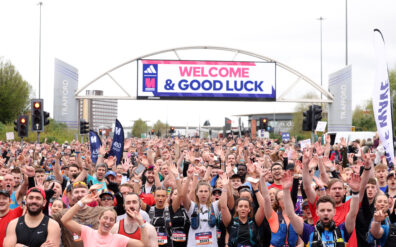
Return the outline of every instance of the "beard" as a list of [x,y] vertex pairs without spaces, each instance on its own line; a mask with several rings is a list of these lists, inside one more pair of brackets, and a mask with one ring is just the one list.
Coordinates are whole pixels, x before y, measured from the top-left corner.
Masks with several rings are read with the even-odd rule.
[[150,177],[152,176],[148,177],[147,178],[147,182],[151,184],[154,182],[154,177]]
[[77,173],[73,174],[72,173],[72,178],[75,179],[77,178],[79,174]]
[[[27,206],[27,209],[28,213],[32,216],[36,216],[40,214],[42,212],[43,206],[39,206],[41,205],[30,203],[32,204],[28,204]],[[37,206],[37,209],[36,210],[32,210],[30,207],[33,205]]]

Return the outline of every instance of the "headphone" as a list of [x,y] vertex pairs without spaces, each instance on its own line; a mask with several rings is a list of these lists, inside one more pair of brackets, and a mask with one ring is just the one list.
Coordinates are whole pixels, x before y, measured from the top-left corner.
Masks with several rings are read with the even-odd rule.
[[[317,230],[321,233],[325,230],[325,226],[323,225],[322,221],[318,221],[316,225]],[[335,222],[332,220],[330,223],[329,227],[328,227],[331,232],[335,230],[336,226]]]

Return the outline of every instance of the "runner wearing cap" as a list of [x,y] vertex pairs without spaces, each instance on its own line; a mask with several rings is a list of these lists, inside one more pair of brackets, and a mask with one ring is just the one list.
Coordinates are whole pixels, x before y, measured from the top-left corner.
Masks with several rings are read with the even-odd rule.
[[26,215],[20,217],[11,221],[7,228],[6,236],[4,240],[4,247],[16,246],[16,244],[20,244],[31,247],[39,247],[60,246],[60,228],[57,222],[51,219],[47,216],[43,214],[43,209],[46,203],[45,193],[41,188],[33,187],[26,192],[26,203],[27,211]]
[[222,189],[218,188],[216,188],[212,190],[212,202],[218,201],[220,198],[222,193]]
[[114,197],[113,193],[112,193],[108,191],[103,191],[99,196],[100,200],[99,202],[100,206],[107,207],[113,207],[114,205]]

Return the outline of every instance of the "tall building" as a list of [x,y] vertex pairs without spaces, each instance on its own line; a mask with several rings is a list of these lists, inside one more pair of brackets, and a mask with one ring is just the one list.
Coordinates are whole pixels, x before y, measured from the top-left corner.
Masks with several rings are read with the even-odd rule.
[[[80,119],[86,119],[90,124],[90,128],[95,130],[104,129],[110,129],[115,123],[117,117],[118,111],[118,104],[117,100],[101,100],[89,99],[85,99],[80,101],[80,108],[79,113]],[[86,90],[86,95],[91,96],[95,95],[98,96],[103,96],[103,90]]]

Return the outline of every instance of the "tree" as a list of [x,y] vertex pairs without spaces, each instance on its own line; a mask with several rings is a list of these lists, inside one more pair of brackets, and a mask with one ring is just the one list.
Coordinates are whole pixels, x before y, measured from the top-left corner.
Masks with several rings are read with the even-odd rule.
[[372,108],[372,100],[368,100],[363,106],[357,105],[353,112],[352,121],[352,125],[355,126],[356,131],[376,131],[376,125]]
[[11,122],[16,119],[18,115],[22,114],[27,108],[29,105],[29,93],[31,88],[27,81],[23,80],[22,77],[12,64],[9,62],[5,62],[0,57],[0,118],[0,122],[4,123]]
[[159,120],[154,124],[153,128],[155,132],[155,134],[157,134],[159,130],[161,133],[161,135],[166,135],[167,133],[167,129],[165,128],[167,128],[166,124],[162,122]]
[[148,131],[148,127],[146,123],[146,122],[139,118],[139,119],[135,121],[133,126],[132,129],[132,136],[141,138],[141,134],[146,133]]

